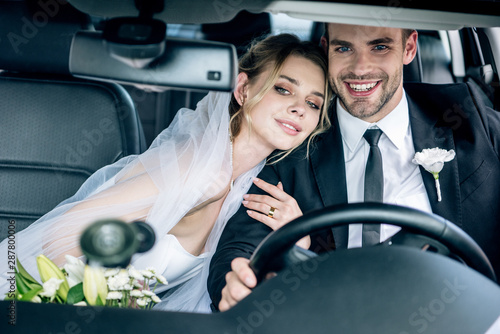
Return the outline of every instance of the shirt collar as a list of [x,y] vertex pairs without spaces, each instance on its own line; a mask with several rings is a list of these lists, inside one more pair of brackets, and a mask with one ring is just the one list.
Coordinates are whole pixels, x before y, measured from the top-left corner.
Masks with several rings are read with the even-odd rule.
[[350,151],[354,152],[362,138],[364,133],[368,128],[375,127],[380,128],[392,143],[399,149],[403,146],[405,137],[407,133],[409,125],[409,117],[408,104],[405,92],[403,91],[402,99],[395,109],[382,119],[375,123],[369,123],[353,116],[346,111],[341,105],[338,98],[337,101],[337,115],[343,140]]

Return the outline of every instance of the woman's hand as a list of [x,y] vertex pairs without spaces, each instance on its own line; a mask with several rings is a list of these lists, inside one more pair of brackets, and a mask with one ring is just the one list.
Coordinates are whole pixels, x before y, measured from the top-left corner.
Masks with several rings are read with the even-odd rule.
[[[255,178],[253,182],[258,187],[268,193],[269,195],[246,194],[242,203],[247,209],[247,214],[251,217],[261,222],[270,227],[273,231],[278,229],[293,220],[303,215],[302,211],[293,197],[284,192],[282,183],[280,182],[275,186],[260,179]],[[297,242],[298,246],[308,249],[310,245],[310,238],[307,236]]]

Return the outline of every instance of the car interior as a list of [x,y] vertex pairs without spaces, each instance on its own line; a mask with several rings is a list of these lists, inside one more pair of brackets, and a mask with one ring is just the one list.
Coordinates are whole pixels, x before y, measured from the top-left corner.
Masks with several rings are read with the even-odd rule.
[[[0,238],[6,238],[6,217],[15,218],[21,230],[75,192],[84,180],[99,168],[115,161],[124,156],[143,152],[163,129],[167,127],[180,107],[192,108],[209,90],[169,87],[159,90],[144,86],[75,78],[69,71],[70,46],[74,35],[79,30],[101,30],[105,19],[84,14],[68,4],[56,7],[41,7],[34,1],[0,1],[1,28],[8,37],[1,42],[13,45],[5,45],[0,56],[1,82],[6,93],[2,103],[5,117],[0,134],[5,142],[14,143],[5,147],[1,154],[2,168],[0,187],[4,200],[0,205]],[[404,69],[404,81],[409,82],[444,83],[471,82],[479,88],[488,104],[499,109],[498,74],[493,71],[494,61],[490,53],[483,51],[479,42],[485,34],[481,29],[464,29],[460,31],[419,30],[419,49],[415,60]],[[319,43],[323,30],[323,23],[288,18],[265,12],[256,14],[241,10],[230,22],[201,24],[167,24],[167,36],[230,43],[235,46],[238,56],[253,39],[282,31],[291,31],[305,39]],[[106,127],[113,128],[113,133],[92,133],[89,129],[99,129],[99,122],[104,122]],[[24,131],[20,131],[18,124],[23,124]],[[57,96],[57,105],[51,95]],[[83,97],[82,90],[90,94]],[[39,119],[47,119],[43,124]]]
[[[75,44],[77,32],[90,31],[89,36],[100,36],[109,13],[115,10],[118,17],[138,12],[130,1],[117,11],[115,0],[97,7],[93,1],[62,1],[0,0],[0,147],[0,241],[7,237],[8,220],[15,219],[17,232],[22,230],[75,192],[85,180],[97,170],[125,156],[144,152],[158,134],[169,125],[178,110],[182,108],[194,109],[198,101],[211,89],[231,91],[230,80],[221,87],[209,82],[206,87],[197,85],[197,80],[183,86],[178,83],[155,85],[161,78],[148,79],[149,74],[138,68],[146,76],[134,82],[120,78],[91,76],[92,68],[78,65]],[[298,281],[304,294],[295,294],[283,288],[283,282],[270,280],[244,304],[222,314],[202,315],[88,308],[78,312],[60,305],[50,305],[48,310],[68,319],[73,319],[84,332],[92,330],[97,322],[101,331],[110,330],[119,322],[140,321],[140,330],[162,330],[166,332],[269,333],[278,331],[292,333],[304,330],[323,332],[325,317],[329,326],[337,326],[345,333],[369,332],[374,323],[384,333],[394,328],[394,322],[384,322],[372,316],[377,308],[369,308],[355,313],[365,315],[370,321],[353,320],[359,325],[353,326],[348,309],[357,305],[342,305],[333,299],[320,305],[302,299],[305,294],[324,294],[317,286],[330,289],[343,282],[334,269],[327,274],[319,272],[317,281]],[[469,82],[480,92],[486,104],[500,111],[499,65],[492,50],[500,48],[500,27],[474,27],[433,29],[424,25],[416,29],[420,35],[416,59],[404,69],[404,81],[441,84]],[[436,333],[443,329],[460,331],[467,319],[474,319],[479,332],[484,332],[498,316],[494,310],[500,308],[500,290],[495,283],[455,262],[449,263],[431,254],[422,259],[414,252],[401,249],[388,254],[394,262],[403,263],[411,259],[416,261],[413,272],[427,273],[430,282],[422,282],[407,272],[393,272],[394,277],[415,287],[414,294],[439,295],[447,286],[463,302],[442,304],[455,310],[450,317],[425,318],[414,327],[405,317],[399,324],[405,334],[435,324],[428,332]],[[235,70],[235,62],[253,39],[282,32],[293,32],[303,39],[319,43],[323,30],[323,22],[289,16],[280,10],[281,1],[269,10],[264,1],[258,1],[239,11],[232,18],[229,12],[214,18],[192,19],[190,15],[198,15],[202,8],[182,13],[181,18],[166,23],[166,38],[191,40],[201,43],[207,42],[206,50],[215,49],[219,42],[229,45],[221,50],[221,54],[235,54],[222,73]],[[341,261],[351,271],[350,262],[363,261],[369,265],[385,267],[387,253],[379,252],[366,259],[364,249],[341,258],[336,255],[323,259],[309,259],[311,266],[329,262],[332,269]],[[35,328],[46,330],[56,327],[60,331],[69,331],[54,318],[21,324],[19,332],[29,332]],[[454,277],[459,277],[460,284],[452,279],[444,283],[426,269],[425,262],[436,261]],[[397,312],[395,305],[404,302],[404,295],[396,302],[385,298],[397,288],[387,283],[381,300],[389,306],[387,312]],[[39,312],[38,305],[25,305],[23,313]],[[97,51],[89,39],[86,61]],[[173,18],[176,7],[167,0],[165,5]],[[239,5],[243,1],[214,1],[228,7],[230,3]],[[341,308],[336,314],[325,315],[328,307]],[[477,293],[484,296],[481,308],[475,304]],[[104,60],[92,59],[96,68],[105,64]],[[362,277],[354,276],[352,285],[361,284]],[[400,309],[400,314],[412,314],[413,309]],[[191,75],[189,69],[183,69],[185,76]],[[476,11],[486,11],[481,4]],[[497,39],[491,38],[492,31],[496,33]],[[204,44],[195,45],[203,50]]]
[[89,28],[89,17],[68,6],[59,12],[44,28],[30,31],[21,19],[27,16],[30,10],[23,2],[1,2],[0,17],[2,29],[8,29],[11,35],[32,37],[28,42],[19,44],[20,49],[4,47],[0,57],[3,70],[0,75],[0,84],[3,91],[1,136],[4,149],[0,152],[2,164],[0,216],[2,220],[1,235],[3,240],[6,236],[7,216],[17,221],[19,231],[50,210],[61,201],[73,195],[82,183],[100,167],[114,162],[124,156],[143,152],[147,145],[139,116],[130,95],[122,86],[114,83],[73,78],[68,72],[68,61],[72,34],[78,30]]

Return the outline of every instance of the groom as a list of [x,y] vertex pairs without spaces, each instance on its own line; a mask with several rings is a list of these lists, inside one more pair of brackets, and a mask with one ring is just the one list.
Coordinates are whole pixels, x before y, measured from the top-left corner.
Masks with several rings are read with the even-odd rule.
[[[272,184],[283,183],[284,191],[295,198],[304,213],[341,203],[363,202],[365,186],[363,177],[371,149],[364,134],[367,129],[374,129],[381,134],[376,145],[383,162],[383,184],[377,185],[383,188],[382,202],[414,207],[421,210],[435,213],[453,222],[467,232],[483,249],[500,277],[500,117],[500,113],[486,107],[471,85],[452,85],[402,84],[403,65],[409,64],[415,58],[418,32],[404,29],[328,24],[322,43],[328,54],[330,80],[337,97],[332,103],[332,127],[319,140],[309,159],[303,159],[304,151],[298,151],[277,164],[266,166],[258,177]],[[247,260],[261,241],[271,231],[267,226],[249,217],[243,205],[228,223],[220,239],[217,251],[212,260],[208,287],[214,306],[226,310],[250,293],[256,282]],[[439,201],[433,175],[412,162],[414,153],[437,147],[456,151],[456,157],[445,164],[439,175],[442,201]],[[333,248],[357,247],[363,243],[362,225],[333,230]],[[383,224],[376,237],[382,241],[396,232]],[[249,193],[263,193],[255,185]],[[313,243],[310,249],[317,249],[312,237]],[[329,238],[326,231],[322,237]]]

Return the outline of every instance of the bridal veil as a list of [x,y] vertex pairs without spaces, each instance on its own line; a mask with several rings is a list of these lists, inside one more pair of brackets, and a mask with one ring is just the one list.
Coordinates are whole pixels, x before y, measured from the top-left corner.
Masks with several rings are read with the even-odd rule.
[[[199,102],[195,110],[184,108],[179,110],[170,126],[158,135],[148,150],[141,155],[127,156],[113,164],[102,168],[92,175],[71,198],[67,199],[26,229],[16,234],[16,253],[23,266],[37,279],[36,255],[43,254],[52,259],[59,259],[79,248],[79,236],[83,229],[96,220],[107,218],[117,218],[127,221],[144,220],[152,226],[159,242],[153,247],[161,247],[161,239],[192,209],[220,192],[231,182],[232,170],[232,151],[229,133],[229,118],[228,107],[232,93],[219,93],[211,92]],[[184,311],[209,312],[210,299],[206,290],[209,263],[226,222],[237,210],[254,177],[258,174],[264,165],[264,161],[238,178],[225,200],[219,215],[205,245],[202,264],[195,275],[182,282],[169,282],[175,287],[156,307],[160,309]],[[144,253],[139,263],[154,267],[160,274],[169,269],[159,267],[154,258]],[[0,285],[0,292],[2,296],[9,290],[4,276]],[[7,243],[5,239],[0,246],[3,254],[7,254]],[[10,271],[2,260],[2,275]]]

